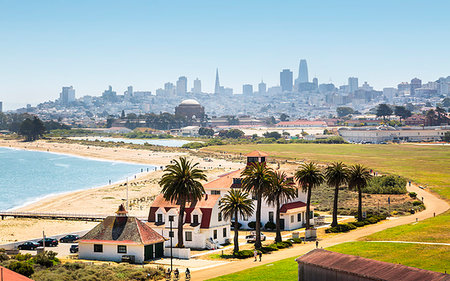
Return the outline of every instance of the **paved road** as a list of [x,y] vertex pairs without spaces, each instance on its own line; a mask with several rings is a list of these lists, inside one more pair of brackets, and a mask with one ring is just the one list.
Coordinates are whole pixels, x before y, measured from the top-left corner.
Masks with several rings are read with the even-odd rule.
[[[320,241],[319,247],[324,248],[345,242],[354,241],[362,237],[393,227],[416,222],[416,218],[420,221],[429,218],[447,211],[450,207],[448,203],[431,193],[421,189],[413,184],[408,190],[417,193],[419,198],[424,198],[424,202],[427,208],[423,211],[410,216],[400,217],[396,219],[390,220],[374,225],[354,230],[350,232],[337,235]],[[252,258],[241,261],[236,261],[220,266],[192,272],[192,280],[204,280],[232,273],[264,264],[269,264],[276,261],[290,257],[294,259],[314,249],[315,247],[315,242],[310,242],[301,245],[295,244],[294,247],[263,256],[263,262],[254,262]]]

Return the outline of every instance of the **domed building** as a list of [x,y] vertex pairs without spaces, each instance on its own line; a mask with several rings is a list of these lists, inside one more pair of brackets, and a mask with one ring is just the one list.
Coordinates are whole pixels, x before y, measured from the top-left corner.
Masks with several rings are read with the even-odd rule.
[[183,101],[175,108],[175,115],[179,116],[183,116],[189,119],[193,119],[194,116],[197,120],[203,118],[205,114],[204,107],[200,105],[201,104],[197,101],[192,99],[188,99]]

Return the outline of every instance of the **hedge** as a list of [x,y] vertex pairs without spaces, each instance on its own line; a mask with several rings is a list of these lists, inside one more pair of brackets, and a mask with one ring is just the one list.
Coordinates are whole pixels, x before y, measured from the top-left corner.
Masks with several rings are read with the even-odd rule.
[[365,225],[372,224],[374,224],[382,220],[386,220],[386,216],[380,215],[375,215],[369,217],[362,221],[351,222],[349,223],[343,224],[339,224],[335,227],[332,227],[325,230],[326,233],[332,233],[347,232],[351,230],[358,228],[356,227],[361,227]]
[[274,230],[276,228],[276,224],[272,222],[271,223],[270,221],[266,223],[264,227],[266,229],[270,230]]

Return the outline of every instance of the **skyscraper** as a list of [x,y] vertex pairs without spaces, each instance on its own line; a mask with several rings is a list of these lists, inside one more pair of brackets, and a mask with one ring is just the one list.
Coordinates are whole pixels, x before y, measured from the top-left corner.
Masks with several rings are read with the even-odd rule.
[[215,86],[214,94],[220,94],[221,87],[220,86],[219,78],[218,69],[216,69],[216,73]]
[[309,82],[308,73],[307,63],[305,59],[301,59],[299,65],[299,69],[298,82],[301,83],[305,83]]
[[179,77],[176,83],[176,91],[177,95],[186,95],[187,93],[187,78],[184,76],[180,76],[182,77]]
[[283,69],[282,73],[281,71],[280,74],[280,85],[283,92],[291,92],[293,87],[293,72],[288,69]]
[[415,78],[411,80],[410,87],[410,94],[413,95],[415,94],[415,90],[422,87],[422,81],[420,79],[416,78]]
[[348,80],[348,89],[349,93],[352,93],[356,91],[357,90],[358,90],[359,85],[358,78],[354,77],[349,77]]
[[2,105],[3,105],[1,101],[0,102],[0,114],[3,110]]
[[253,86],[250,84],[244,84],[243,87],[243,94],[246,95],[252,95],[253,93]]
[[312,83],[314,84],[316,91],[318,88],[318,78],[313,78]]
[[258,84],[258,91],[259,95],[264,95],[266,92],[266,82],[265,84],[262,80],[261,83]]
[[194,85],[192,89],[193,94],[200,94],[202,90],[201,89],[201,79],[200,81],[197,77],[194,81]]
[[72,102],[75,101],[75,89],[73,89],[73,86],[69,86],[71,87],[64,87],[63,86],[62,91],[60,94],[60,98],[59,100],[61,104],[66,105],[67,105]]

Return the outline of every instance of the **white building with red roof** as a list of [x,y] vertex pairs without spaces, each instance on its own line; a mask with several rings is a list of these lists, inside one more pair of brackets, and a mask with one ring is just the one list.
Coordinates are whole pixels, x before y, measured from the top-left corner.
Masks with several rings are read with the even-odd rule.
[[135,217],[127,216],[127,212],[122,204],[114,216],[108,216],[99,224],[78,240],[79,246],[79,259],[113,261],[120,262],[124,256],[133,259],[137,263],[143,263],[144,261],[162,257],[164,256],[164,251],[163,244],[166,239],[148,225]]
[[[215,247],[220,244],[224,244],[228,242],[230,238],[230,220],[225,220],[220,211],[219,205],[221,196],[217,195],[205,194],[200,201],[186,202],[183,230],[184,240],[184,244],[186,248],[202,249]],[[147,224],[157,231],[161,235],[165,237],[169,237],[170,227],[170,220],[172,220],[172,227],[174,234],[172,244],[176,245],[178,241],[177,236],[178,217],[180,208],[179,204],[165,200],[162,194],[159,194],[151,205]],[[170,241],[166,241],[165,246],[170,248]]]
[[[297,196],[283,204],[280,209],[281,217],[281,228],[284,230],[291,230],[300,228],[304,226],[306,222],[306,194],[301,189],[297,189]],[[241,188],[241,183],[242,179],[241,174],[243,172],[244,168],[221,175],[218,179],[212,181],[204,185],[205,190],[208,194],[218,196],[224,196],[233,188]],[[275,222],[276,218],[276,207],[267,203],[264,199],[262,203],[261,220],[261,225],[263,226],[268,222]],[[266,162],[266,160],[269,155],[263,152],[258,151],[254,151],[246,155],[247,159],[247,163],[258,162]],[[243,227],[244,228],[249,228],[248,223],[256,220],[255,213],[250,217],[244,218],[239,220]],[[314,224],[313,216],[311,216],[311,224]],[[313,210],[312,205],[310,210]],[[256,206],[256,201],[254,205]]]

